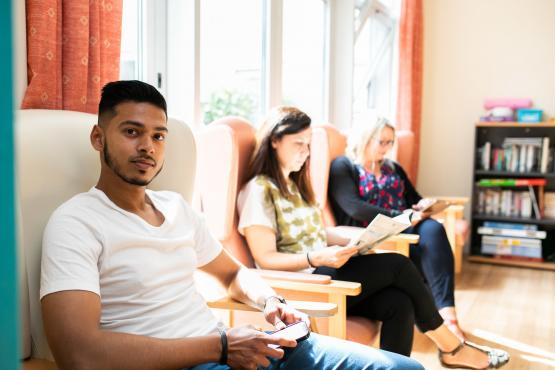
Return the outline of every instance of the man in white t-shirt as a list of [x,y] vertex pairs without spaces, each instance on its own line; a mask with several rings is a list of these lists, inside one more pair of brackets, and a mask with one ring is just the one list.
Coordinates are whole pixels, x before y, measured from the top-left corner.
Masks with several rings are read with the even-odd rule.
[[209,232],[204,222],[177,193],[145,189],[161,170],[164,162],[165,139],[168,134],[165,98],[153,87],[140,81],[120,81],[107,84],[103,89],[99,109],[98,125],[93,128],[90,137],[92,145],[100,154],[101,171],[98,183],[86,193],[78,194],[59,207],[52,215],[44,232],[40,295],[45,329],[50,346],[60,369],[223,369],[421,369],[420,365],[406,357],[327,337],[315,335],[300,343],[277,336],[271,336],[250,326],[227,329],[214,316],[195,287],[192,273],[198,268],[214,276],[226,287],[233,298],[260,308],[269,322],[279,329],[294,322],[307,320],[306,316],[292,308],[256,275],[251,273],[228,254]]

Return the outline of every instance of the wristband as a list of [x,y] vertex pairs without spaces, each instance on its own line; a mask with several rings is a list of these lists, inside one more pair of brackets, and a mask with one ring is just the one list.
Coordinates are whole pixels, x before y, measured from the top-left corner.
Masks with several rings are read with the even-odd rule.
[[310,268],[315,268],[315,267],[311,262],[309,255],[310,252],[307,252],[306,255],[307,261]]
[[228,344],[226,332],[225,328],[222,328],[220,332],[221,345],[222,349],[219,364],[223,365],[227,365],[228,355]]

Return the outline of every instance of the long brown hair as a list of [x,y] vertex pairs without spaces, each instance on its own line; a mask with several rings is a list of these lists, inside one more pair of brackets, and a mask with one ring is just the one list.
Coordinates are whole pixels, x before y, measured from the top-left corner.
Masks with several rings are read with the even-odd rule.
[[[283,136],[298,133],[310,127],[311,121],[310,117],[305,113],[294,107],[275,107],[270,113],[257,133],[257,144],[251,164],[248,179],[249,180],[259,175],[264,175],[269,177],[279,189],[282,196],[290,198],[292,194],[290,193],[285,179],[280,168],[276,152],[271,143],[275,140],[279,141]],[[290,173],[289,177],[295,184],[299,190],[302,197],[308,204],[315,205],[315,199],[309,176],[309,160],[307,159],[299,171]]]

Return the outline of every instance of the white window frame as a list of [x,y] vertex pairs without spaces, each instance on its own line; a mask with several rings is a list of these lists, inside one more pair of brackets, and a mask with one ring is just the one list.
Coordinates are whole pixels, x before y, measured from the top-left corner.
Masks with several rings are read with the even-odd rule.
[[366,73],[366,77],[355,86],[353,101],[361,94],[366,93],[367,87],[373,80],[382,61],[387,57],[391,60],[390,74],[389,78],[390,82],[389,95],[389,106],[387,112],[380,112],[391,116],[395,114],[396,109],[398,86],[398,50],[399,24],[399,18],[398,18],[400,2],[396,2],[397,6],[392,9],[383,4],[380,0],[367,0],[359,7],[358,24],[355,28],[355,42],[364,28],[367,21],[372,18],[376,19],[383,23],[389,30],[379,47],[378,51],[368,67]]
[[[139,62],[139,78],[158,87],[158,76],[161,76],[160,90],[168,100],[169,114],[173,115],[174,107],[180,107],[177,118],[184,120],[194,128],[202,125],[202,110],[200,100],[200,49],[200,0],[139,0],[142,4],[143,34],[140,52],[143,56]],[[323,15],[324,19],[325,35],[323,55],[324,60],[323,91],[323,119],[342,128],[349,128],[352,120],[354,89],[353,79],[354,61],[354,44],[357,34],[354,14],[358,1],[354,0],[322,0],[325,6]],[[263,36],[261,74],[261,113],[282,102],[283,8],[283,0],[263,0]],[[185,42],[193,53],[193,60],[186,64],[186,69],[176,65],[174,61],[183,59],[172,45],[182,41],[173,40],[174,34],[183,37],[183,33],[175,32],[177,23],[187,23],[191,27],[186,34],[190,36]],[[175,10],[183,7],[186,2],[189,15],[186,20],[171,18],[180,13]],[[368,4],[377,6],[381,4],[378,0],[368,0]]]

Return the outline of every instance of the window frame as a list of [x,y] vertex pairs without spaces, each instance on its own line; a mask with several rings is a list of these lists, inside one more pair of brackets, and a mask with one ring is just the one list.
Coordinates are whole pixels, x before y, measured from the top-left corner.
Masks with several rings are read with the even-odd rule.
[[[188,123],[195,129],[202,126],[202,111],[200,95],[200,55],[202,46],[200,42],[200,0],[137,0],[141,5],[140,35],[138,74],[137,78],[157,86],[166,97],[168,101],[169,114]],[[354,66],[354,48],[357,35],[364,26],[356,27],[355,10],[367,17],[377,12],[383,17],[396,24],[394,33],[388,40],[392,54],[390,112],[394,111],[397,95],[397,76],[398,50],[398,19],[392,11],[379,0],[368,0],[363,2],[356,0],[321,0],[324,4],[324,14],[318,15],[324,17],[324,35],[322,96],[323,120],[332,123],[341,128],[348,128],[352,125],[355,94],[353,78]],[[260,101],[261,115],[268,111],[271,107],[282,104],[283,93],[282,68],[283,46],[283,0],[262,0],[262,26]],[[179,22],[184,23],[182,19],[176,19],[179,13],[173,10],[185,3],[192,14],[186,18],[192,23],[190,36],[187,42],[193,56],[185,71],[177,71],[174,45],[179,44],[177,32],[172,32],[172,26]],[[173,78],[183,79],[186,75],[185,91],[182,82],[171,82]],[[173,115],[176,106],[180,107],[182,111]],[[161,85],[158,84],[158,76],[161,76]],[[179,89],[174,86],[180,84]]]

